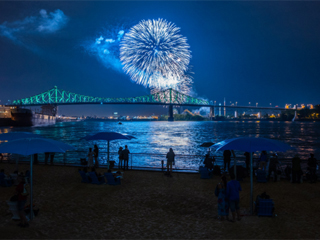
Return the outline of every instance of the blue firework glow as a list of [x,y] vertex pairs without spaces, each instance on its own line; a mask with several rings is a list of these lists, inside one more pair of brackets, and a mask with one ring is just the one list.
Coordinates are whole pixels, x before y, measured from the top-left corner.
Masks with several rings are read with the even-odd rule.
[[120,44],[120,59],[123,65],[123,70],[130,75],[131,79],[136,82],[150,88],[159,90],[170,87],[187,93],[192,83],[192,80],[189,74],[187,74],[191,56],[190,48],[185,37],[179,34],[180,28],[177,27],[172,23],[162,19],[156,20],[143,20],[129,30],[122,38]]

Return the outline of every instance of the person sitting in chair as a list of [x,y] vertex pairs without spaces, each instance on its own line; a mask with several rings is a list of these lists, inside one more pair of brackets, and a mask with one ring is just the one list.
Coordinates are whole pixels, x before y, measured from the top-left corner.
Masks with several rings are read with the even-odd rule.
[[203,163],[205,164],[205,166],[207,169],[212,171],[213,170],[213,166],[214,158],[211,158],[209,154],[209,153],[205,155],[205,159]]

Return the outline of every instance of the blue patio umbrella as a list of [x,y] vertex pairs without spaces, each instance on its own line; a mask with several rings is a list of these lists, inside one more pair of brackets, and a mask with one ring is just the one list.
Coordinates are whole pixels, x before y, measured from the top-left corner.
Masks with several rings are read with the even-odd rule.
[[240,137],[238,138],[234,138],[225,140],[217,143],[211,147],[217,150],[215,151],[234,150],[244,151],[250,153],[250,179],[251,183],[250,198],[250,204],[251,214],[253,214],[253,181],[252,152],[261,151],[273,151],[284,152],[293,148],[287,144],[277,140],[269,139],[265,138],[245,137]]
[[[10,133],[6,133],[0,134],[0,141],[10,141],[19,139],[28,138],[44,138],[40,135],[28,132],[8,132]],[[18,158],[16,158],[16,170],[18,170]]]
[[40,135],[28,132],[10,132],[8,133],[4,133],[0,134],[0,141],[8,141],[20,139],[25,138],[42,138],[42,136]]
[[[33,154],[48,152],[58,152],[63,153],[67,150],[74,149],[74,147],[70,145],[57,141],[51,139],[41,138],[22,138],[24,139],[19,139],[0,144],[0,153],[11,153],[23,155],[27,156],[31,155],[30,168],[30,213],[33,213]],[[30,219],[33,219],[33,214],[30,214]]]
[[135,137],[127,134],[122,134],[115,132],[98,132],[100,133],[92,134],[88,135],[81,139],[84,139],[88,141],[93,140],[104,140],[108,141],[108,158],[107,160],[109,165],[109,155],[110,141],[115,140],[124,139],[122,140],[127,140],[136,139]]

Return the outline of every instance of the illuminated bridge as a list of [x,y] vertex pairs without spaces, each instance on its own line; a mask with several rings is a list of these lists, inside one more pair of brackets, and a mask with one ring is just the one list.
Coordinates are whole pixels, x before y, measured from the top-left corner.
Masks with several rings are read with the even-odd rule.
[[213,108],[246,108],[250,109],[254,108],[257,109],[280,110],[286,110],[283,108],[259,107],[259,108],[243,106],[214,106],[211,100],[209,103],[209,101],[192,97],[181,93],[173,89],[169,89],[152,94],[143,96],[123,98],[107,98],[95,97],[78,94],[63,90],[59,89],[55,85],[55,87],[43,93],[30,97],[12,101],[12,105],[11,103],[10,106],[35,106],[48,105],[48,104],[56,106],[63,105],[88,104],[134,104],[157,105],[169,105],[169,121],[173,120],[173,106],[183,106],[206,107],[210,107],[211,111],[211,116],[213,116],[214,112]]

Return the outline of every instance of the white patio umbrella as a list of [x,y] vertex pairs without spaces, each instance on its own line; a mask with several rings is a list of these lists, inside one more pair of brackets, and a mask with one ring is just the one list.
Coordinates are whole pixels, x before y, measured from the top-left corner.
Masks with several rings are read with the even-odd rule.
[[92,134],[88,135],[81,139],[84,139],[88,141],[93,140],[104,140],[108,141],[108,157],[107,159],[109,165],[109,155],[110,141],[115,140],[122,139],[126,140],[130,140],[134,138],[135,140],[135,137],[127,134],[122,134],[115,132],[98,132],[100,133]]
[[253,214],[253,169],[252,156],[252,152],[261,151],[275,151],[284,152],[288,150],[293,148],[287,144],[276,140],[263,138],[247,137],[241,137],[229,139],[219,142],[212,146],[216,151],[233,150],[245,151],[250,153],[250,180],[251,184],[250,195],[250,204],[251,214]]
[[74,149],[74,147],[70,145],[57,141],[49,139],[43,138],[26,138],[22,139],[19,139],[0,144],[0,153],[13,153],[27,156],[31,155],[30,168],[30,219],[33,219],[33,163],[33,154],[48,152],[58,152],[63,153],[67,150]]

